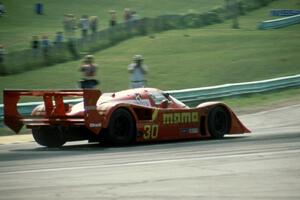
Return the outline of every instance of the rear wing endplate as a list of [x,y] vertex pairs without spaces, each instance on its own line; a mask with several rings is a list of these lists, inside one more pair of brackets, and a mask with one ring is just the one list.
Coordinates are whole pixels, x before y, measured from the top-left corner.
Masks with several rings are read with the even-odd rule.
[[[100,118],[100,116],[97,110],[97,102],[101,94],[101,90],[88,89],[86,90],[4,90],[4,123],[15,132],[17,133],[20,131],[24,124],[29,122],[34,123],[40,122],[45,123],[50,125],[54,124],[69,125],[75,124],[80,124],[84,125],[96,134],[100,132],[101,126],[98,126]],[[45,116],[37,118],[32,116],[22,116],[19,112],[17,106],[21,96],[39,96],[43,98],[43,102],[45,107]],[[64,102],[64,97],[83,97],[84,107],[84,117],[79,117],[75,118],[66,115],[66,105]]]

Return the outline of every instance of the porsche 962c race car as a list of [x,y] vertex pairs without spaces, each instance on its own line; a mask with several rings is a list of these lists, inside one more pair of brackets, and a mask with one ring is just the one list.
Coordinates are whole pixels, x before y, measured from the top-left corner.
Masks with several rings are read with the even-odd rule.
[[[104,142],[113,145],[127,145],[134,142],[162,141],[184,139],[211,138],[220,139],[226,134],[237,134],[250,132],[240,121],[232,110],[226,104],[219,102],[208,102],[200,104],[197,107],[191,108],[168,94],[158,89],[150,88],[140,88],[111,93],[100,94],[102,93],[98,90],[4,90],[4,120],[5,124],[17,133],[25,124],[27,128],[32,129],[33,137],[38,144],[48,147],[59,147],[69,141],[86,140]],[[17,104],[21,96],[41,96],[43,99],[43,103],[32,110],[31,115],[23,116],[18,112]],[[83,97],[82,102],[72,105],[64,102],[64,97]]]

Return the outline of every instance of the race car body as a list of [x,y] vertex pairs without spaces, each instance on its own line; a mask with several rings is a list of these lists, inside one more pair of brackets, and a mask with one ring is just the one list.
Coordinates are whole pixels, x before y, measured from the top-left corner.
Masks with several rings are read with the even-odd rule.
[[[140,88],[111,93],[102,94],[99,90],[31,90],[4,90],[4,121],[6,125],[18,133],[24,124],[31,129],[34,139],[41,145],[49,147],[58,147],[63,145],[66,141],[86,140],[104,142],[116,145],[126,145],[135,142],[159,141],[185,139],[210,138],[221,138],[226,134],[237,134],[250,132],[240,121],[232,110],[226,104],[219,102],[208,102],[200,104],[197,107],[191,108],[168,94],[158,89],[150,88]],[[41,96],[44,102],[33,110],[30,116],[22,116],[18,111],[17,104],[21,96]],[[64,97],[83,97],[83,101],[74,105],[64,103]]]

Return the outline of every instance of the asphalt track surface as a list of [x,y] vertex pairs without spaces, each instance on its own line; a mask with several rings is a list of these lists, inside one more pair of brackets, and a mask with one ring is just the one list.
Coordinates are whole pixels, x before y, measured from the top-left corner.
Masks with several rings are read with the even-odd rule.
[[115,148],[109,147],[102,147],[96,144],[78,143],[71,143],[62,148],[52,149],[43,148],[33,142],[20,144],[0,145],[0,199],[44,199],[132,199],[220,199],[300,199],[300,105],[295,105],[274,110],[247,115],[239,116],[242,121],[254,132],[250,134],[226,137],[221,140],[203,140],[141,145]]

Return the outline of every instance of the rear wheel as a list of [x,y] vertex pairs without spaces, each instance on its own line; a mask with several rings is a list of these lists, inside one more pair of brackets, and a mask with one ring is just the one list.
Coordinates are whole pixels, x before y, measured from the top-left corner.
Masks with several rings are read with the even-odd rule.
[[231,126],[231,121],[230,114],[226,108],[222,106],[216,106],[210,110],[208,117],[208,127],[210,134],[213,138],[218,139],[223,138],[224,135],[228,133],[229,133]]
[[66,139],[64,138],[62,133],[59,131],[58,127],[52,126],[40,126],[42,127],[37,127],[32,129],[32,133],[33,137],[37,143],[43,146],[50,147],[59,147],[66,143]]
[[133,118],[129,112],[127,110],[120,108],[113,112],[112,116],[111,116],[107,132],[107,138],[106,138],[109,143],[115,145],[127,145],[133,142],[135,134],[135,127]]

